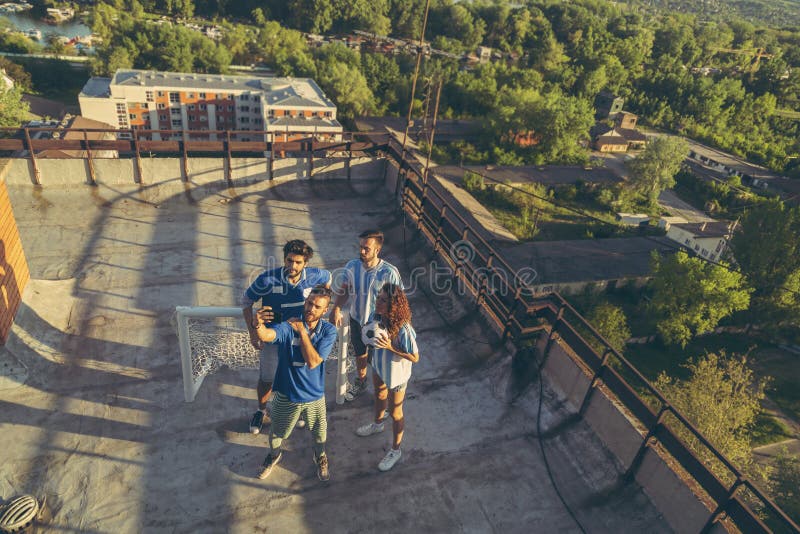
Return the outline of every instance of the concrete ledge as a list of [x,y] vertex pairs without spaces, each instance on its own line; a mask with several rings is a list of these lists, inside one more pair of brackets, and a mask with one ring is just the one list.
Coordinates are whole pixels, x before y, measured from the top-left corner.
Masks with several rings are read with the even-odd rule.
[[[36,159],[40,182],[43,187],[84,185],[91,184],[92,169],[97,184],[120,186],[134,185],[139,178],[142,185],[158,185],[171,182],[181,182],[185,177],[189,184],[196,186],[215,184],[226,185],[227,159],[223,157],[209,158],[189,157],[186,162],[186,174],[184,178],[183,158],[157,158],[141,157],[141,177],[137,176],[135,159],[93,159],[90,166],[89,159]],[[270,175],[269,160],[265,158],[232,158],[230,173],[233,184],[252,184],[269,180],[280,181],[314,179],[346,179],[357,180],[382,180],[385,172],[385,158],[373,157],[355,157],[350,160],[348,171],[347,158],[281,158],[273,161]],[[33,163],[27,158],[9,158],[5,163],[3,171],[7,183],[13,185],[31,185],[35,183]]]
[[[654,449],[648,449],[635,477],[637,481],[672,528],[677,532],[699,532],[708,519],[711,513],[700,499]],[[598,388],[593,392],[583,417],[610,452],[616,457],[622,472],[629,467],[642,443],[643,436],[615,403],[602,389]],[[591,379],[560,342],[554,342],[546,356],[545,375],[553,387],[564,396],[576,412],[580,408]],[[543,353],[547,336],[543,336],[536,347]]]

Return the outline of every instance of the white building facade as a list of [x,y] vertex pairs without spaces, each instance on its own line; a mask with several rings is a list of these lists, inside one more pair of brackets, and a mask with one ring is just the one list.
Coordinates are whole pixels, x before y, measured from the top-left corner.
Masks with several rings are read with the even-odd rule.
[[[244,132],[269,132],[273,141],[288,141],[311,137],[322,140],[341,140],[342,128],[336,117],[336,107],[311,78],[265,78],[241,76],[179,73],[135,70],[118,70],[112,78],[93,77],[88,81],[79,95],[82,116],[115,125],[118,129],[143,131],[142,136],[157,140],[180,139],[184,130],[200,132],[208,131],[210,139],[217,139],[221,132],[234,131],[238,140],[257,140],[260,136],[249,139]],[[143,132],[154,130],[174,130],[170,133]]]

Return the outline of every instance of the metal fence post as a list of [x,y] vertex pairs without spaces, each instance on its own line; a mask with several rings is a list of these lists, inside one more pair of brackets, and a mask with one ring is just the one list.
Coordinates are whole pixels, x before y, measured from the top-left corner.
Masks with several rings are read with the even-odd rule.
[[624,480],[629,481],[633,479],[644,458],[644,455],[649,447],[656,441],[655,435],[662,422],[663,417],[670,408],[669,404],[664,403],[662,406],[654,422],[643,439],[641,444],[633,460],[623,476]]
[[603,354],[599,368],[595,372],[583,400],[580,408],[578,412],[581,417],[583,416],[588,408],[589,403],[596,388],[602,384],[602,377],[605,371],[609,357],[612,353],[611,349],[607,347]]
[[729,489],[723,502],[718,503],[716,508],[709,518],[700,532],[702,534],[706,534],[710,532],[713,526],[723,515],[730,501],[732,500],[739,488],[745,481],[740,477],[738,475],[737,478]]

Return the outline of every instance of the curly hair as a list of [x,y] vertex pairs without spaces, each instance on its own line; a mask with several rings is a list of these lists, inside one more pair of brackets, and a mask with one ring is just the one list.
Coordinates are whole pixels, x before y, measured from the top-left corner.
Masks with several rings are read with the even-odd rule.
[[402,288],[395,284],[387,283],[382,287],[381,291],[386,292],[389,298],[388,311],[386,319],[388,323],[388,330],[390,338],[394,338],[405,323],[410,323],[412,315],[407,298]]

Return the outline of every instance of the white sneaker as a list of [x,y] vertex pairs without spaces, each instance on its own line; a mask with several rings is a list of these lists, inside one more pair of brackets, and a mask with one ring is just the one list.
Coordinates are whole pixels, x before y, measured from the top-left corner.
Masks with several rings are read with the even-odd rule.
[[306,421],[303,419],[301,418],[297,420],[296,426],[297,428],[301,428],[301,429],[306,427]]
[[356,433],[358,436],[365,437],[374,434],[379,433],[383,431],[385,427],[383,422],[377,423],[372,422],[361,426],[356,429]]
[[396,449],[390,448],[389,452],[386,455],[381,461],[378,466],[379,470],[384,472],[390,470],[401,458],[402,454],[400,449]]

